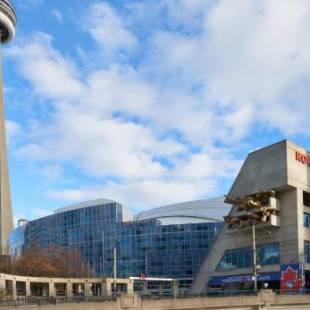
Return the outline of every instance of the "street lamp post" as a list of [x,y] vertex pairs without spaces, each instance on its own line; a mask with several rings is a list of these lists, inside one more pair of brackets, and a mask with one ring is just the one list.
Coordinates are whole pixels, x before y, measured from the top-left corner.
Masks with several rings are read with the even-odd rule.
[[301,269],[300,267],[301,271],[301,291],[303,291],[305,286],[305,267],[304,269],[305,265],[304,267],[305,262],[304,253],[301,253],[300,255]]
[[114,291],[116,294],[116,287],[117,271],[117,267],[116,246],[113,249],[113,270],[114,286]]
[[102,276],[105,276],[105,254],[104,243],[105,245],[104,238],[104,231],[102,227]]
[[254,291],[257,292],[257,257],[256,240],[256,232],[255,225],[253,222],[252,227],[252,246],[253,264],[253,277],[254,287]]
[[148,274],[148,249],[146,249],[145,254],[145,276],[149,275]]
[[[253,264],[253,275],[254,291],[257,292],[258,286],[258,282],[257,278],[258,278],[257,272],[260,268],[261,267],[260,264],[257,264],[257,256],[256,237],[256,227],[254,223],[252,225],[252,246]],[[266,234],[270,235],[271,233],[270,231],[263,227],[261,227],[266,233]]]

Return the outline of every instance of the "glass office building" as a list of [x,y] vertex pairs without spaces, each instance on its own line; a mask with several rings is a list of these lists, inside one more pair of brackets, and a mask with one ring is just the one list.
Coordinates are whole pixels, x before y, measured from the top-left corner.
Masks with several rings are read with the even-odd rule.
[[182,279],[191,279],[204,259],[216,236],[223,225],[222,219],[228,212],[230,207],[223,202],[223,198],[210,200],[204,200],[178,204],[162,207],[143,212],[130,219],[126,218],[124,208],[117,202],[104,199],[86,202],[57,210],[53,215],[48,216],[25,223],[11,232],[9,239],[9,249],[11,255],[19,255],[23,251],[27,249],[47,247],[56,245],[69,249],[79,249],[89,263],[94,273],[99,276],[111,277],[113,273],[113,248],[116,247],[117,277],[137,276],[144,274],[154,277],[168,277]]

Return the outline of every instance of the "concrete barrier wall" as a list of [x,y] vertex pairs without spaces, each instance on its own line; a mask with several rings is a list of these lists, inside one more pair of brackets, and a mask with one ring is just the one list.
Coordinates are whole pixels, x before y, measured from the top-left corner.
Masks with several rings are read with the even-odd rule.
[[115,302],[106,303],[104,302],[98,303],[92,302],[94,303],[75,303],[69,304],[47,305],[39,305],[41,306],[35,305],[24,306],[12,307],[0,307],[0,309],[7,310],[116,310],[116,306]]
[[271,310],[285,310],[306,309],[310,309],[310,295],[284,295],[276,296],[273,294],[268,294],[271,292],[266,292],[262,295],[256,296],[220,297],[198,298],[172,299],[148,300],[141,300],[134,295],[128,295],[118,299],[117,303],[113,302],[103,302],[81,303],[51,305],[6,307],[0,307],[6,310],[129,310],[127,309],[136,310],[207,310],[224,309],[245,310],[254,310],[258,309]]
[[[55,306],[55,305],[28,306],[12,307],[6,307],[5,310],[122,310],[116,307],[115,303],[85,303],[83,304],[65,304]],[[174,305],[170,303],[170,305],[166,303],[159,306],[158,302],[153,302],[148,301],[141,304],[142,307],[138,310],[159,310],[163,309],[168,310],[176,309],[185,310],[195,309],[204,310],[202,309],[210,310],[214,309],[219,310],[219,309],[224,310],[224,309],[231,310],[231,309],[236,310],[255,310],[259,308],[256,306],[242,306],[232,307],[232,306],[212,307],[208,306],[204,307],[192,307],[192,305],[180,303]],[[128,310],[126,309],[135,310],[130,308],[122,308]],[[289,309],[292,310],[292,308]]]

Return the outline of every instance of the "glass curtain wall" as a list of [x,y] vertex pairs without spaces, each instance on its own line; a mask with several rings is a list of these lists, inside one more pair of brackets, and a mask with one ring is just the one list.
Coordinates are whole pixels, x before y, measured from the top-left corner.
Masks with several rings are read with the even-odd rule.
[[[226,250],[224,254],[217,267],[217,270],[222,271],[237,269],[242,268],[248,268],[252,267],[253,263],[253,255],[251,247],[247,247],[243,248],[233,249]],[[257,248],[257,263],[261,265],[274,265],[280,263],[280,252],[279,243],[273,243],[271,244],[259,245]]]
[[10,253],[14,255],[20,253],[25,249],[48,247],[57,245],[69,249],[78,249],[85,257],[95,274],[99,276],[111,277],[113,273],[113,248],[116,247],[117,259],[117,277],[138,276],[142,274],[153,276],[180,278],[192,278],[206,255],[223,223],[219,222],[212,222],[189,224],[161,225],[160,221],[155,219],[127,222],[122,222],[122,206],[116,202],[103,205],[95,206],[67,211],[42,218],[27,223],[12,232],[9,239]]

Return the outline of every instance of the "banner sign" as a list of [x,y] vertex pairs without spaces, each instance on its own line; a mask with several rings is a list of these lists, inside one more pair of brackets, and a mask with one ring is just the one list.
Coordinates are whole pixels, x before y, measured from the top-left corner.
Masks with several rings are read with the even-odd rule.
[[[258,274],[257,279],[260,282],[280,281],[280,288],[282,292],[288,291],[286,292],[292,291],[292,292],[301,290],[303,286],[303,280],[302,269],[299,264],[289,264],[285,265],[280,265],[280,272],[276,272],[262,273]],[[235,283],[240,283],[249,282],[253,281],[253,274],[247,274],[245,275],[240,275],[217,277],[210,278],[209,285],[216,285],[218,286],[226,284]]]
[[[209,285],[221,285],[231,283],[249,282],[253,281],[253,275],[237,275],[233,276],[219,277],[214,277],[209,281]],[[258,281],[262,282],[275,281],[279,281],[281,274],[280,272],[271,272],[269,273],[262,273],[258,275]]]
[[290,291],[299,291],[302,287],[302,276],[300,266],[299,264],[290,264],[286,265],[281,265],[281,270],[280,287],[281,291],[285,292]]

